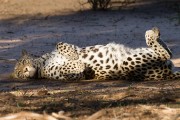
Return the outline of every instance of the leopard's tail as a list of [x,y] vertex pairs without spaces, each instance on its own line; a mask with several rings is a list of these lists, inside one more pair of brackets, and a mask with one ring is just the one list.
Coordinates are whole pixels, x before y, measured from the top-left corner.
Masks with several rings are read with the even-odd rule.
[[175,72],[171,74],[168,76],[166,77],[170,80],[180,80],[180,71],[175,71]]
[[176,79],[180,80],[180,71],[177,71],[172,74],[173,79]]

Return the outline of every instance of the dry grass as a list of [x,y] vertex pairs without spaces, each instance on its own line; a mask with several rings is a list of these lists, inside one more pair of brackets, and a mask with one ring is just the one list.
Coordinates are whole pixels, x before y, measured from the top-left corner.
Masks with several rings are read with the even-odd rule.
[[[14,113],[21,112],[14,116],[21,116],[29,114],[28,117],[35,113],[24,112],[26,113],[20,111],[33,111],[37,113],[41,113],[45,112],[49,114],[56,112],[63,111],[68,114],[69,117],[79,119],[86,119],[90,120],[101,119],[124,118],[131,118],[129,119],[138,118],[142,118],[151,119],[152,117],[155,119],[165,118],[168,120],[171,118],[176,118],[179,113],[179,92],[180,84],[179,80],[173,81],[146,82],[144,82],[133,84],[129,82],[111,81],[112,82],[88,82],[68,83],[64,83],[57,81],[50,81],[46,80],[40,81],[12,81],[14,80],[2,83],[0,87],[5,89],[10,92],[1,92],[1,102],[0,107],[1,105],[0,115],[2,116],[8,113]],[[40,115],[41,117],[44,117],[44,115]],[[0,90],[3,91],[3,89]]]

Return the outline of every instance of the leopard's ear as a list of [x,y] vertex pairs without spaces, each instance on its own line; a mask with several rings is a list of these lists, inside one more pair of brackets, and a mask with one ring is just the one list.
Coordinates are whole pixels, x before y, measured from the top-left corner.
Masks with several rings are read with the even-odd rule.
[[22,53],[22,56],[28,55],[27,51],[24,49],[23,48],[21,55]]

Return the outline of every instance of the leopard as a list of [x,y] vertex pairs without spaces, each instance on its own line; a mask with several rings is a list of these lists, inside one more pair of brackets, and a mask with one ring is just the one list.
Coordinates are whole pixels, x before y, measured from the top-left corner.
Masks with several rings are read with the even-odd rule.
[[[19,61],[15,67],[14,72],[17,77],[23,78],[22,75],[26,78],[28,77],[32,78],[34,77],[50,79],[67,80],[97,79],[98,80],[137,80],[135,81],[142,80],[165,80],[180,79],[180,71],[173,71],[174,66],[171,60],[172,56],[172,52],[161,38],[160,31],[158,27],[153,27],[153,28],[145,32],[145,38],[147,47],[137,48],[133,49],[122,44],[113,43],[109,43],[105,45],[97,45],[84,47],[82,48],[71,44],[60,42],[56,45],[56,50],[50,53],[48,53],[40,57],[41,58],[34,59],[31,57],[27,59],[32,59],[31,62],[23,64],[24,62],[22,58]],[[28,75],[25,74],[17,68],[22,65],[21,69],[28,72]],[[28,71],[27,66],[31,66],[32,71]]]
[[18,60],[14,68],[14,70],[11,76],[14,78],[19,79],[50,79],[66,81],[73,81],[80,80],[84,79],[84,75],[83,72],[85,68],[85,67],[84,63],[80,62],[78,59],[78,55],[74,48],[73,49],[73,45],[68,44],[60,42],[59,42],[51,53],[47,53],[39,57],[29,54],[26,50],[22,50],[22,54],[20,58]]
[[145,34],[145,38],[147,46],[148,47],[135,48],[135,49],[125,46],[122,44],[113,43],[109,43],[105,45],[99,45],[89,46],[84,48],[78,49],[76,49],[79,55],[79,60],[81,60],[81,62],[85,63],[86,67],[86,69],[84,73],[86,79],[109,80],[134,80],[138,81],[147,80],[165,80],[180,79],[180,73],[179,71],[175,71],[173,70],[174,66],[171,60],[172,56],[172,52],[161,38],[160,32],[159,28],[155,27],[151,29],[146,31]]

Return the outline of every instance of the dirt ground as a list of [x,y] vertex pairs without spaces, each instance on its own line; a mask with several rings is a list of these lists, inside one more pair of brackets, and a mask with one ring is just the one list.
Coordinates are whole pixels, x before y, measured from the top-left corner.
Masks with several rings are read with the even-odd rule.
[[[10,113],[18,113],[13,115],[20,119],[20,116],[29,120],[34,119],[40,120],[41,119],[53,120],[57,119],[100,120],[116,120],[120,119],[127,120],[137,120],[141,119],[146,120],[180,120],[180,80],[164,81],[155,81],[141,82],[117,80],[118,81],[95,81],[97,80],[81,81],[72,83],[48,80],[15,80],[9,77],[13,69],[15,62],[20,56],[22,48],[33,54],[40,55],[44,53],[52,51],[58,41],[68,42],[82,47],[97,44],[105,44],[111,42],[120,43],[133,48],[142,47],[146,47],[144,36],[145,31],[154,26],[160,27],[162,38],[172,50],[174,56],[172,60],[175,66],[175,70],[180,70],[180,19],[177,8],[178,1],[158,4],[137,4],[132,8],[126,8],[118,10],[98,11],[93,11],[89,10],[90,6],[85,4],[85,0],[0,0],[0,97],[0,117]],[[53,112],[57,113],[61,111],[59,114],[54,115]],[[6,118],[0,118],[0,120],[6,120]],[[22,113],[21,111],[27,111]]]

